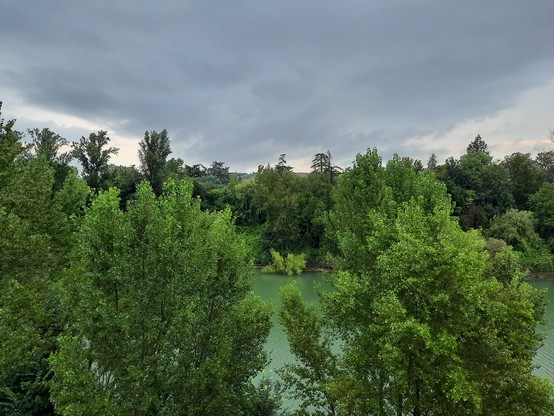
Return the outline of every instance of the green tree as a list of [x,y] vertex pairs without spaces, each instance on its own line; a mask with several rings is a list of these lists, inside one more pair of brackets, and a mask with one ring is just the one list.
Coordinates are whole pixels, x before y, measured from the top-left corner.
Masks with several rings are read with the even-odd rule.
[[288,169],[268,168],[260,167],[255,178],[255,185],[252,203],[255,208],[260,214],[261,220],[265,222],[264,247],[268,252],[271,247],[281,252],[294,252],[300,249],[302,238],[301,224],[302,220],[302,211],[305,201],[305,183],[303,179]]
[[326,174],[330,181],[334,182],[340,173],[342,169],[340,167],[333,165],[332,161],[332,157],[330,151],[325,152],[327,153],[317,153],[312,161],[311,170],[312,168],[312,173]]
[[487,153],[480,151],[473,151],[464,155],[457,161],[450,157],[445,165],[438,167],[436,171],[438,178],[444,182],[456,205],[455,212],[460,218],[460,223],[464,229],[486,227],[493,216],[501,214],[514,206],[514,202],[511,190],[511,180],[505,166],[492,162],[492,157]]
[[518,152],[504,158],[502,164],[509,173],[511,181],[511,188],[515,202],[515,207],[520,210],[527,209],[528,198],[532,194],[538,191],[545,179],[545,173],[531,157],[529,153],[524,154]]
[[79,142],[72,142],[73,147],[72,156],[80,162],[82,169],[82,175],[89,187],[97,191],[106,187],[106,177],[109,167],[108,163],[111,156],[117,154],[119,149],[114,147],[108,147],[110,140],[106,131],[101,130],[96,133],[91,133],[88,138],[82,137]]
[[138,153],[140,162],[140,168],[146,180],[149,181],[156,195],[161,195],[164,180],[165,168],[167,158],[172,152],[168,135],[167,130],[163,129],[160,133],[154,130],[150,132],[146,131],[144,135],[144,139],[139,143],[139,149]]
[[427,165],[427,170],[431,172],[434,172],[436,169],[438,164],[437,159],[435,153],[432,153],[430,157],[429,158]]
[[540,243],[540,238],[535,229],[533,214],[528,211],[522,211],[511,209],[504,214],[494,218],[491,223],[490,227],[486,233],[491,237],[501,239],[519,251],[525,251],[532,248],[536,248]]
[[544,183],[539,190],[530,197],[530,206],[537,219],[538,230],[542,238],[548,240],[554,238],[554,183]]
[[554,150],[539,152],[535,160],[536,163],[544,173],[545,180],[551,183],[554,182]]
[[227,185],[230,180],[229,167],[224,167],[225,163],[221,161],[214,161],[208,169],[208,175],[214,176],[216,178],[217,182],[223,185]]
[[292,166],[287,165],[286,156],[286,154],[280,154],[278,162],[275,166],[275,170],[278,172],[292,172],[293,168]]
[[479,152],[487,154],[489,154],[488,150],[488,146],[485,141],[481,138],[482,137],[478,134],[475,138],[468,146],[466,152],[467,154],[475,152]]
[[[484,241],[477,231],[463,232],[451,214],[451,204],[443,185],[425,173],[417,171],[398,158],[383,167],[375,150],[364,155],[358,155],[354,167],[340,176],[336,191],[336,201],[329,218],[339,251],[335,265],[341,270],[333,277],[334,290],[322,297],[322,315],[303,311],[304,319],[298,314],[306,307],[290,304],[296,297],[285,293],[281,316],[291,315],[290,324],[283,320],[293,351],[302,365],[288,374],[297,380],[293,385],[298,396],[317,408],[321,415],[472,415],[551,414],[553,408],[551,384],[533,375],[533,356],[541,342],[536,330],[542,311],[540,296],[515,273],[509,279],[492,276]],[[340,345],[339,352],[332,345]]]
[[10,120],[6,123],[1,116],[2,103],[0,100],[0,192],[4,189],[6,185],[13,173],[16,165],[16,159],[21,156],[24,149],[24,147],[21,141],[21,133],[14,129],[15,120]]
[[76,169],[70,169],[60,189],[56,189],[54,169],[46,157],[25,157],[21,136],[13,130],[13,121],[6,124],[0,121],[0,147],[6,152],[0,152],[0,160],[4,168],[1,173],[0,202],[0,313],[0,407],[1,415],[50,415],[54,413],[50,398],[49,382],[51,375],[47,358],[57,347],[56,339],[66,322],[64,312],[60,307],[60,293],[59,286],[71,242],[71,236],[79,222],[77,216],[86,199],[89,190],[82,180],[77,178]]
[[63,148],[69,145],[69,141],[47,128],[41,130],[36,128],[27,130],[32,139],[31,147],[34,151],[35,157],[44,158],[54,169],[55,180],[54,189],[57,190],[61,189],[65,180],[71,169],[69,165],[72,157],[70,152],[62,152]]
[[61,152],[62,148],[69,145],[69,142],[64,138],[47,128],[40,130],[37,128],[27,130],[32,139],[32,143],[31,144],[35,154],[38,157],[43,157],[50,163],[68,164],[71,159],[70,153],[66,152]]
[[116,187],[120,192],[120,204],[122,209],[126,209],[127,202],[134,197],[135,194],[142,177],[141,173],[136,169],[134,165],[128,166],[114,165],[110,165],[107,174],[106,174],[108,187]]
[[163,196],[157,198],[148,183],[139,185],[136,199],[130,202],[126,213],[119,210],[119,199],[115,190],[101,193],[92,203],[77,237],[72,266],[64,283],[67,294],[66,307],[72,311],[73,324],[61,340],[59,350],[51,359],[54,375],[52,389],[57,411],[66,415],[113,414],[157,414],[174,415],[238,414],[247,404],[251,378],[265,365],[264,343],[269,330],[270,307],[250,293],[250,274],[245,246],[235,232],[229,210],[219,213],[201,212],[198,200],[192,198],[192,185],[188,183],[170,183]]

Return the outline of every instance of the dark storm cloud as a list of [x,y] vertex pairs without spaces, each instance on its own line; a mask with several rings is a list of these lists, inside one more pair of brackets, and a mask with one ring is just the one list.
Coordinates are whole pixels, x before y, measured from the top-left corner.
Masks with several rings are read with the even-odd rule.
[[[554,69],[554,4],[551,0],[464,2],[424,1],[289,1],[271,2],[249,1],[146,2],[114,1],[76,2],[58,1],[40,2],[4,0],[0,5],[0,100],[3,90],[16,94],[22,103],[116,126],[119,134],[141,138],[145,130],[168,128],[175,152],[189,163],[223,160],[236,168],[274,161],[281,152],[292,158],[310,157],[314,152],[330,149],[337,159],[352,160],[356,152],[375,145],[387,154],[405,148],[405,138],[445,131],[463,120],[494,114],[514,104],[525,90],[547,83]],[[449,149],[447,144],[437,142],[437,149]]]

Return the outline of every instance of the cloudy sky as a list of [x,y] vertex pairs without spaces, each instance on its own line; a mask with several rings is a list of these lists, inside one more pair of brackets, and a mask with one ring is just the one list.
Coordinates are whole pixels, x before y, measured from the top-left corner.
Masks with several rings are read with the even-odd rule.
[[16,128],[48,127],[72,141],[99,129],[106,130],[120,151],[113,163],[138,165],[137,150],[145,131],[168,129],[174,154],[190,164],[222,160],[235,171],[254,171],[259,164],[274,163],[282,152],[297,171],[307,171],[314,153],[330,150],[337,164],[348,167],[357,153],[376,146],[385,159],[395,152],[426,160],[433,151],[442,163],[447,156],[460,156],[473,138],[480,133],[497,159],[516,151],[536,153],[548,146],[547,135],[554,127],[554,0],[472,0],[456,1],[434,0],[316,0],[132,1],[0,0],[0,99],[3,103],[3,118],[17,118]]

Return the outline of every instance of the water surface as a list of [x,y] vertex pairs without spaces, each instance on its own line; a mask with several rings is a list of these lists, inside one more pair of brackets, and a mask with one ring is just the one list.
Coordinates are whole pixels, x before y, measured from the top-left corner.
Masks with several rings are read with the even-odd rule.
[[[257,270],[254,277],[254,292],[266,300],[270,300],[276,311],[279,304],[279,291],[281,287],[292,281],[296,281],[304,300],[310,304],[318,304],[317,292],[319,287],[323,290],[329,290],[329,285],[323,280],[323,274],[319,272],[305,273],[299,276],[290,277],[278,274],[263,273]],[[536,369],[536,374],[549,378],[554,382],[554,280],[530,280],[529,284],[538,289],[548,289],[546,295],[547,305],[545,315],[545,324],[538,329],[545,335],[544,344],[539,350],[534,361],[540,367]],[[292,362],[294,358],[289,349],[285,333],[279,322],[276,312],[272,318],[273,326],[268,337],[267,346],[270,357],[269,369],[274,370],[279,369],[285,364]]]

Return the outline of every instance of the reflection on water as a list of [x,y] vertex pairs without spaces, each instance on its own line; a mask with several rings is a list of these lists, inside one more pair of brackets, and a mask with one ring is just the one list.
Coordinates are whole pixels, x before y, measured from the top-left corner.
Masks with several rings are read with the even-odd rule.
[[[277,274],[268,274],[257,271],[254,277],[254,292],[266,300],[270,300],[276,310],[279,302],[279,291],[281,287],[292,281],[296,281],[305,301],[312,304],[317,304],[318,300],[316,287],[320,287],[324,290],[330,288],[325,283],[321,273],[305,273],[300,276],[289,277]],[[554,280],[531,280],[529,284],[538,289],[548,288],[546,299],[548,303],[545,314],[545,324],[539,328],[545,335],[544,344],[539,350],[535,358],[535,363],[540,367],[535,371],[538,375],[549,378],[554,381]],[[271,361],[269,367],[273,370],[279,369],[285,364],[290,362],[294,359],[289,349],[285,334],[278,321],[276,312],[272,319],[273,326],[268,338],[267,346]]]
[[540,367],[534,372],[543,377],[547,377],[554,381],[554,280],[532,280],[528,282],[535,288],[540,289],[547,289],[547,292],[545,296],[547,303],[545,315],[545,324],[540,327],[539,329],[545,336],[542,347],[538,351],[534,361]]
[[[281,287],[293,281],[296,281],[305,302],[312,304],[318,304],[317,291],[317,287],[327,288],[320,272],[304,273],[300,276],[289,277],[281,274],[264,273],[257,271],[254,277],[254,292],[260,296],[265,301],[270,300],[276,312],[279,303],[279,291]],[[277,313],[275,313],[272,318],[273,325],[268,338],[267,345],[268,352],[271,360],[269,366],[273,370],[281,368],[284,364],[289,363],[294,359],[289,349],[285,333],[279,322]]]

